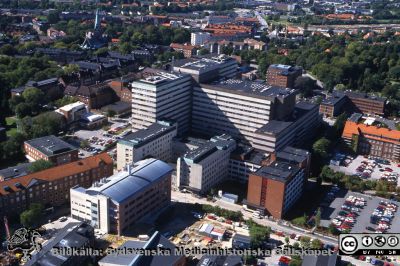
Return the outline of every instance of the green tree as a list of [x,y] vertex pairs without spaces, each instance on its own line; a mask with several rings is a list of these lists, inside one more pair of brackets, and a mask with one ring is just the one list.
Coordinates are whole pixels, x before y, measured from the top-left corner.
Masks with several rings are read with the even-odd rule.
[[271,231],[269,227],[265,227],[257,224],[253,221],[252,220],[248,221],[249,231],[249,232],[251,240],[251,245],[253,248],[257,248],[262,246],[263,242],[268,240],[270,235],[270,233]]
[[388,73],[389,77],[396,80],[400,80],[400,65],[398,66],[396,66],[390,69]]
[[22,118],[24,117],[32,114],[32,111],[31,104],[30,104],[23,102],[16,105],[15,109],[15,113],[18,118]]
[[28,171],[31,173],[39,172],[40,171],[50,168],[52,168],[54,165],[55,164],[50,161],[48,161],[41,159],[34,162],[28,167]]
[[315,223],[316,227],[319,227],[320,226],[321,218],[321,210],[319,207],[317,210],[317,214],[316,212],[315,216],[314,220],[315,218]]
[[75,97],[69,96],[64,96],[64,97],[55,101],[55,105],[60,108],[60,107],[73,103],[77,102],[79,100]]
[[110,109],[108,109],[107,112],[107,117],[111,118],[115,116],[116,114],[116,112],[114,110]]
[[63,71],[65,75],[70,75],[74,73],[78,73],[79,71],[79,66],[75,64],[69,64],[63,68]]
[[205,55],[210,53],[209,50],[205,48],[201,48],[199,51],[199,55]]
[[57,11],[52,11],[48,13],[47,19],[48,23],[53,24],[57,24],[55,23],[59,22],[59,12]]
[[88,140],[82,140],[80,143],[80,148],[86,148],[90,147],[90,144]]
[[348,116],[346,113],[342,113],[342,114],[338,116],[333,126],[333,128],[335,131],[335,138],[339,138],[342,134],[345,124],[347,120]]
[[304,77],[300,76],[295,81],[295,88],[299,90],[301,95],[304,97],[309,97],[313,95],[313,91],[319,87],[316,85],[316,81],[308,77]]
[[305,226],[307,222],[307,216],[305,213],[304,215],[296,218],[291,221],[294,225],[301,226]]
[[39,224],[41,216],[42,216],[43,206],[40,204],[36,203],[32,203],[29,209],[25,211],[20,214],[20,221],[23,226],[28,228],[32,228],[38,224]]
[[64,130],[65,128],[65,121],[64,117],[54,112],[46,112],[48,113],[44,113],[40,114],[32,119],[32,125],[25,128],[29,131],[24,133],[31,137],[34,138],[50,135],[55,135]]
[[3,45],[0,49],[0,54],[11,56],[14,56],[17,52],[17,51],[14,46],[13,46],[10,44],[7,44]]
[[291,255],[291,260],[289,264],[289,266],[301,266],[302,264],[302,260],[300,256],[296,255],[292,256]]
[[302,236],[300,240],[301,247],[305,248],[309,248],[311,243],[311,241],[310,237],[306,236]]
[[329,154],[328,155],[328,150],[330,145],[330,141],[329,140],[325,138],[322,138],[318,140],[313,144],[312,149],[314,153],[315,154],[321,158],[324,159],[328,158]]
[[310,248],[311,247],[313,249],[320,249],[322,244],[322,242],[318,239],[313,239],[311,242]]
[[29,104],[31,106],[32,110],[38,110],[43,101],[45,95],[44,94],[40,89],[36,88],[26,88],[22,94],[23,99],[24,97],[25,102]]
[[287,235],[285,238],[285,245],[288,246],[289,246],[290,240],[290,239]]

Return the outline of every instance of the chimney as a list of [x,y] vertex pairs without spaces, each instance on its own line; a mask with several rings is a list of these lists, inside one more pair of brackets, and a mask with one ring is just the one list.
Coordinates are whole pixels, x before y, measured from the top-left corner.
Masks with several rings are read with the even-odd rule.
[[131,175],[132,171],[132,166],[129,164],[128,164],[126,169],[127,169],[128,174]]

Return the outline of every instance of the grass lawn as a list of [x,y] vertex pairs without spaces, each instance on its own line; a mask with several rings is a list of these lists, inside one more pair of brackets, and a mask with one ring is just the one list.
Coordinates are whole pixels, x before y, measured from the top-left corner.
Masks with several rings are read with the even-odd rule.
[[15,135],[17,131],[16,125],[17,119],[14,117],[7,117],[6,120],[6,124],[7,132],[6,130],[7,137],[9,137]]
[[16,121],[18,120],[14,117],[7,117],[6,120],[6,125],[9,126],[16,126]]

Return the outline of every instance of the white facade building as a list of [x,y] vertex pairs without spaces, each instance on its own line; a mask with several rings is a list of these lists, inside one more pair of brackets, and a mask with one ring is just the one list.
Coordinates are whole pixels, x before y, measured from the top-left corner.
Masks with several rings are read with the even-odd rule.
[[158,121],[147,128],[139,130],[128,135],[121,139],[117,143],[117,170],[119,171],[123,169],[128,165],[148,157],[156,158],[165,161],[171,161],[172,157],[172,147],[173,143],[172,140],[177,134],[177,129],[176,124],[166,121]]
[[233,78],[237,75],[238,69],[238,65],[237,61],[233,58],[223,55],[217,56],[206,56],[199,59],[190,58],[190,59],[179,60],[175,62],[173,70],[176,72],[190,74],[196,82],[200,82],[199,83],[222,79],[228,79]]
[[192,83],[190,75],[180,74],[174,74],[153,70],[148,77],[132,82],[132,125],[133,131],[144,129],[159,120],[173,120],[177,122],[178,126],[178,135],[187,132],[190,127],[191,97]]
[[107,233],[116,233],[119,235],[131,225],[165,207],[170,203],[171,195],[171,174],[173,169],[166,163],[155,159],[146,159],[138,162],[132,166],[127,167],[127,171],[123,171],[94,183],[92,187],[86,189],[78,186],[70,189],[71,213],[71,217],[80,221],[86,222],[102,232]]
[[283,204],[283,213],[286,213],[301,196],[303,192],[304,188],[304,182],[305,176],[304,169],[299,169],[297,173],[295,175],[286,185],[285,190],[285,194]]
[[189,189],[197,193],[203,194],[223,180],[228,177],[229,160],[231,153],[236,147],[236,142],[229,135],[221,135],[210,139],[210,140],[196,149],[189,152],[177,160],[177,187],[181,187]]
[[191,34],[191,45],[195,46],[199,46],[203,45],[211,39],[211,34],[207,32],[194,32],[192,33]]
[[251,146],[256,135],[256,131],[275,117],[283,117],[288,115],[292,112],[295,99],[295,91],[289,89],[273,88],[266,85],[248,81],[238,80],[229,80],[214,84],[200,84],[201,87],[195,87],[193,94],[192,127],[192,131],[213,134],[227,134],[242,142]]

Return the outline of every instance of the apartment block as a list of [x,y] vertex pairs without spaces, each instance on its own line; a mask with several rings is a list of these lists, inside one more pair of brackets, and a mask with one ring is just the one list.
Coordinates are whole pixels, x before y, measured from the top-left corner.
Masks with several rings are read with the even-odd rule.
[[150,69],[146,69],[143,74],[143,78],[132,83],[132,125],[133,131],[147,128],[158,120],[172,120],[178,123],[178,135],[185,133],[190,129],[191,107],[192,81],[190,75],[184,74],[174,74]]
[[70,190],[71,210],[71,217],[78,220],[87,222],[104,233],[115,233],[119,235],[125,230],[147,216],[155,214],[170,204],[171,196],[171,174],[173,169],[166,163],[162,161],[154,159],[148,159],[137,162],[133,166],[128,166],[127,171],[123,171],[94,183],[91,187],[86,189],[77,185]]
[[379,125],[380,123],[373,122],[369,123],[359,115],[354,114],[346,123],[342,135],[343,140],[358,154],[368,155],[394,161],[400,161],[400,131],[395,129],[386,128]]
[[113,161],[107,153],[102,153],[97,155],[85,158],[77,161],[30,174],[13,178],[0,182],[0,215],[16,215],[27,209],[31,203],[40,203],[46,206],[61,206],[69,201],[69,189],[77,185],[84,187],[90,187],[93,182],[105,177],[112,175],[113,171]]
[[351,113],[359,113],[364,114],[377,115],[381,116],[385,115],[385,111],[387,99],[382,97],[379,97],[362,92],[344,91],[333,91],[332,95],[323,100],[320,105],[320,113],[328,117],[333,117],[338,115],[345,111]]
[[229,80],[207,84],[202,84],[194,87],[193,98],[192,121],[192,131],[200,133],[214,135],[227,134],[239,141],[251,146],[256,136],[256,131],[271,120],[276,119],[281,120],[288,116],[292,113],[295,103],[295,90],[290,89],[273,87],[255,82],[229,79]]
[[349,98],[352,104],[352,111],[355,112],[359,113],[377,115],[381,115],[381,116],[385,114],[386,98],[379,97],[371,95],[361,92],[345,91],[345,95]]
[[29,140],[24,142],[24,149],[26,154],[30,161],[34,161],[42,159],[48,161],[50,161],[56,165],[59,165],[69,163],[78,160],[78,148],[77,148],[53,135],[43,137]]
[[277,150],[280,150],[289,145],[300,147],[304,146],[315,135],[315,131],[318,127],[321,121],[321,117],[317,105],[306,102],[300,102],[296,104],[291,116],[284,120],[272,120],[261,127],[255,132],[255,136],[253,142],[253,147],[259,150],[271,153]]
[[230,57],[223,55],[213,56],[198,58],[194,58],[175,61],[173,70],[176,72],[190,74],[194,80],[198,83],[208,82],[220,79],[225,79],[234,78],[237,74],[238,64],[236,60]]
[[228,177],[228,172],[229,160],[231,153],[236,147],[236,143],[234,139],[227,135],[222,135],[211,138],[208,142],[189,152],[177,160],[177,187],[186,188],[200,194],[204,194],[210,189],[223,180]]
[[297,164],[278,161],[274,161],[271,165],[261,167],[258,171],[253,174],[250,174],[248,186],[247,201],[247,206],[251,208],[256,208],[276,218],[281,219],[285,215],[301,196],[303,192],[305,180],[305,176],[304,169],[300,168]]
[[199,46],[203,45],[210,40],[211,36],[211,34],[207,32],[195,32],[191,33],[191,45],[195,46]]
[[177,127],[175,123],[164,121],[158,121],[147,128],[139,130],[128,135],[117,141],[117,170],[119,171],[123,169],[128,165],[149,157],[156,158],[165,161],[172,161],[172,140],[177,134]]
[[297,66],[291,66],[279,64],[273,64],[269,66],[269,67],[266,74],[266,82],[272,86],[276,86],[286,88],[294,88],[295,82],[295,81],[298,77],[302,75],[302,68]]

